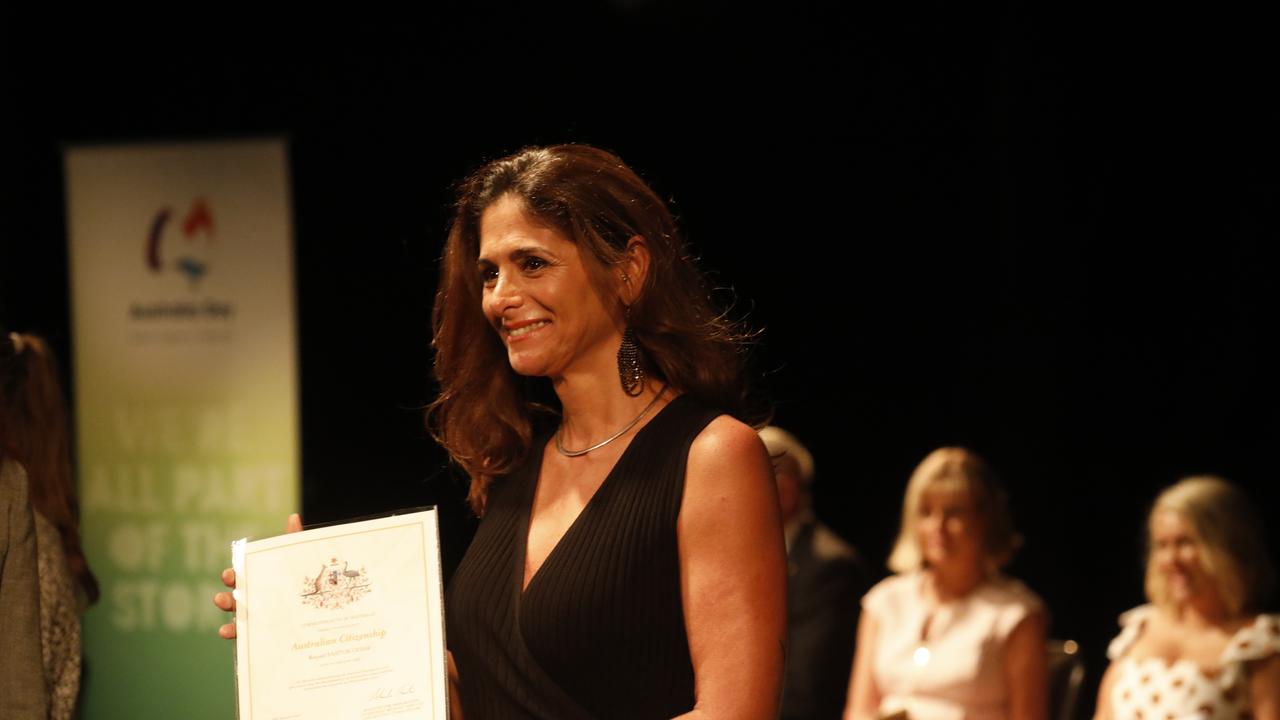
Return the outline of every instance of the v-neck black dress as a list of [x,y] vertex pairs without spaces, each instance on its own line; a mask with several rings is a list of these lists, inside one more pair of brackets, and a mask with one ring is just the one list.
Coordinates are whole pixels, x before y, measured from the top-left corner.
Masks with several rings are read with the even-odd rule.
[[534,718],[541,720],[571,720],[589,718],[669,718],[693,709],[694,679],[682,609],[677,531],[689,447],[696,436],[719,414],[684,395],[671,402],[638,432],[601,485],[522,592],[524,558],[529,518],[547,436],[539,439],[526,465],[492,485],[485,515],[467,553],[451,581],[446,604],[448,643],[458,667],[462,703],[467,720]]

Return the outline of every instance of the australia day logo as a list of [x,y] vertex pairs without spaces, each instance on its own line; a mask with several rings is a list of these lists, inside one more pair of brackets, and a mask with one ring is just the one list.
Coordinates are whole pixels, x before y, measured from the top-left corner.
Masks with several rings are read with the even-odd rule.
[[155,274],[174,270],[186,277],[192,290],[198,289],[199,283],[209,271],[210,250],[216,242],[214,219],[207,203],[203,198],[196,198],[180,221],[175,223],[173,210],[169,207],[162,207],[156,214],[151,224],[146,243],[146,265]]
[[348,561],[333,557],[327,563],[323,561],[316,575],[303,575],[300,594],[303,605],[318,608],[338,609],[353,604],[373,589],[366,568],[352,569]]
[[[158,210],[151,222],[145,243],[145,264],[153,275],[161,277],[180,275],[185,278],[192,295],[199,294],[201,282],[210,272],[213,249],[217,244],[214,217],[205,198],[196,197],[182,216],[177,216],[172,208],[167,206]],[[136,299],[129,306],[128,313],[135,321],[181,321],[202,320],[220,322],[231,320],[235,310],[233,302],[210,297],[195,298],[188,296],[178,298],[171,297]],[[161,283],[154,291],[163,288],[166,283]]]

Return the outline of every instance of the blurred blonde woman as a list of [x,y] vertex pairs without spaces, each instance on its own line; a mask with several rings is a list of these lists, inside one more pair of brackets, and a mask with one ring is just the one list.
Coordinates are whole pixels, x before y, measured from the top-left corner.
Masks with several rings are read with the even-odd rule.
[[1208,476],[1185,479],[1160,493],[1148,519],[1149,546],[1145,584],[1149,603],[1121,615],[1122,631],[1109,647],[1110,664],[1100,688],[1096,720],[1159,720],[1194,717],[1206,720],[1274,720],[1280,717],[1280,616],[1258,613],[1274,589],[1276,577],[1266,547],[1262,523],[1247,498],[1225,480]]
[[920,463],[909,480],[903,507],[901,530],[888,565],[898,573],[875,586],[865,595],[845,719],[850,720],[889,718],[920,720],[1043,720],[1047,717],[1046,612],[1039,598],[1019,582],[1001,575],[999,570],[1012,554],[1017,541],[1004,493],[986,461],[967,449],[950,447],[935,450]]

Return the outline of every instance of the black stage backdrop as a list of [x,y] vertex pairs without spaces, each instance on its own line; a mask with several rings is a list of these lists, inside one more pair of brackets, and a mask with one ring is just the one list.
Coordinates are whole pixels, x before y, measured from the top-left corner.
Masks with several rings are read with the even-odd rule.
[[1186,473],[1219,472],[1247,488],[1278,535],[1276,281],[1280,199],[1271,77],[1278,63],[1259,18],[1220,14],[1178,18],[1027,3],[795,3],[753,10],[737,4],[616,1],[566,9],[481,3],[429,8],[421,19],[274,22],[216,17],[58,25],[0,22],[0,320],[50,336],[64,360],[71,354],[60,148],[64,143],[282,135],[289,137],[295,213],[305,516],[317,522],[430,502],[443,506],[446,566],[455,568],[473,526],[462,504],[464,485],[423,431],[420,407],[431,398],[429,312],[453,182],[482,161],[533,143],[583,141],[616,150],[669,199],[722,296],[764,334],[753,356],[755,380],[775,403],[775,422],[796,432],[816,452],[818,513],[879,564],[893,539],[906,476],[928,449],[962,443],[990,457],[1008,481],[1025,544],[1011,569],[1047,598],[1057,635],[1081,641],[1095,686],[1118,613],[1140,602],[1143,516],[1155,491]]

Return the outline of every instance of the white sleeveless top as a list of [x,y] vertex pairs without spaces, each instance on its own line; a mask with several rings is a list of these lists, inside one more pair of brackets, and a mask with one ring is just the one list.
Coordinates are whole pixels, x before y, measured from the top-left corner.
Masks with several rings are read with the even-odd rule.
[[1221,655],[1216,671],[1206,674],[1195,662],[1185,659],[1169,664],[1163,658],[1151,657],[1136,660],[1125,656],[1141,635],[1156,607],[1144,604],[1120,616],[1121,632],[1109,645],[1108,653],[1117,672],[1109,696],[1112,720],[1246,720],[1252,716],[1245,669],[1246,662],[1263,659],[1280,651],[1280,615],[1259,615],[1253,623],[1236,632]]
[[881,699],[880,715],[905,711],[911,720],[1004,720],[1008,715],[1008,694],[1004,676],[1004,652],[1007,638],[1023,619],[1044,607],[1040,599],[1019,581],[1001,576],[989,580],[964,597],[933,608],[923,600],[924,574],[917,572],[889,577],[867,592],[862,604],[878,623],[872,670]]

